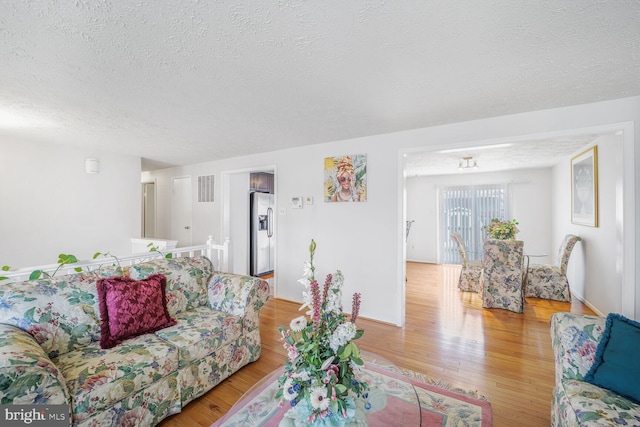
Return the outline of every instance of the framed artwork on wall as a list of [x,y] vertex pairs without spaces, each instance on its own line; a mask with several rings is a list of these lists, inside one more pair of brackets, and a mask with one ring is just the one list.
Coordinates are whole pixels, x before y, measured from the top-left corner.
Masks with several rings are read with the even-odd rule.
[[335,157],[326,157],[324,163],[324,202],[363,202],[367,200],[367,158],[366,154],[356,154],[354,155],[346,155]]
[[587,150],[571,159],[571,219],[572,223],[582,225],[596,227],[598,226],[598,175],[597,146],[593,146]]

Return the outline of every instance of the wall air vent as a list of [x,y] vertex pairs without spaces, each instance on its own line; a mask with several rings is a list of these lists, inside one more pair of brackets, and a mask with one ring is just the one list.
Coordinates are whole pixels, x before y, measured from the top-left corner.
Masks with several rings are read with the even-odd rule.
[[205,176],[198,176],[198,202],[214,202],[214,175],[209,175]]

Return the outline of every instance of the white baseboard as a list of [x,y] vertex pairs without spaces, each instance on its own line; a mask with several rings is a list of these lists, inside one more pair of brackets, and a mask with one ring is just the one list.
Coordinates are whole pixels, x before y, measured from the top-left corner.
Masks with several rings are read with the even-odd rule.
[[577,293],[572,289],[571,290],[571,295],[575,297],[581,302],[591,309],[592,310],[598,315],[602,317],[607,317],[581,295]]

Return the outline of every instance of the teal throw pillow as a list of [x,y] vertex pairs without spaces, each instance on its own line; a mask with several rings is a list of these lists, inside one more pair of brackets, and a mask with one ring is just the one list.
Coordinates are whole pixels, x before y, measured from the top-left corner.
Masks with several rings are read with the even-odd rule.
[[612,313],[607,316],[606,327],[596,352],[594,364],[586,375],[584,380],[590,383],[613,391],[618,394],[640,403],[640,363],[638,359],[638,352],[640,348],[640,323],[629,319],[619,314]]

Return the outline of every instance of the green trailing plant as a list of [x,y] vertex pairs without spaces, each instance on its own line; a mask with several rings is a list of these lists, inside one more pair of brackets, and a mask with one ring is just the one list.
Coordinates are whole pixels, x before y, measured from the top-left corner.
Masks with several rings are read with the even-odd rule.
[[93,258],[94,260],[101,256],[106,257],[110,257],[114,259],[116,261],[115,262],[119,268],[121,267],[120,262],[117,256],[114,255],[109,252],[101,253],[103,252],[96,252],[93,256]]
[[[109,252],[96,252],[93,256],[94,260],[102,256],[102,257],[111,258],[116,262],[111,264],[113,266],[117,265],[117,269],[121,271],[122,271],[122,268],[119,260],[118,257],[112,254],[108,251]],[[102,265],[100,265],[97,270],[98,271],[102,270]],[[96,270],[90,272],[97,275]]]
[[[1,267],[0,271],[8,271],[10,270],[10,266],[6,265],[5,265]],[[2,276],[0,276],[0,281],[3,280],[8,280],[8,277]]]
[[172,257],[172,253],[169,253],[165,254],[159,250],[159,248],[152,242],[147,245],[147,246],[149,249],[150,247],[149,252],[157,252],[163,256],[164,258],[171,259]]
[[[64,265],[73,264],[78,262],[76,256],[69,254],[59,254],[58,259],[58,266],[54,272],[50,274],[42,270],[35,270],[29,275],[29,280],[34,280],[38,279],[44,275],[49,278],[54,277],[57,273]],[[82,270],[79,266],[73,269],[77,272],[81,272]]]

